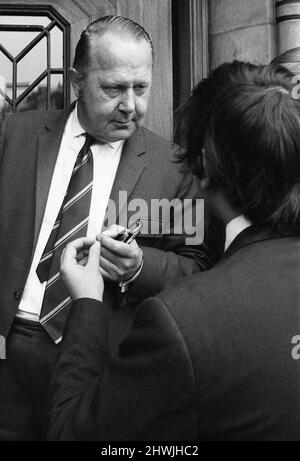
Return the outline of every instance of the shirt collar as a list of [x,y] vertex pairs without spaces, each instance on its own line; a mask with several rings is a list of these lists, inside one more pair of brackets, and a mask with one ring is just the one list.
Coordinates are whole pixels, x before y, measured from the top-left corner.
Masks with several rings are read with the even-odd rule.
[[225,252],[231,244],[241,232],[252,225],[252,224],[244,215],[240,215],[235,218],[228,223],[226,227],[226,231]]
[[71,113],[70,116],[70,133],[73,138],[75,138],[85,134],[85,130],[84,129],[80,123],[78,118],[78,114],[77,103],[76,103],[75,107]]

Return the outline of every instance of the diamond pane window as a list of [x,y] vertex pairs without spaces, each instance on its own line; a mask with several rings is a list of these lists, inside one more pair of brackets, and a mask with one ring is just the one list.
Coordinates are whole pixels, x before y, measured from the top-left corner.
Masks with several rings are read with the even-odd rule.
[[9,7],[0,5],[0,113],[21,111],[32,109],[58,109],[66,107],[69,102],[69,94],[67,82],[67,71],[69,64],[69,35],[68,24],[52,7],[34,6],[27,7],[15,6]]

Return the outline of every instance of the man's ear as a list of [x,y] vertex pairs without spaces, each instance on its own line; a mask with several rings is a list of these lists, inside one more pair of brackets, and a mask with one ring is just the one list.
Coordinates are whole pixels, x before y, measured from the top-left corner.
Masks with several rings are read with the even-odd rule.
[[83,77],[75,68],[71,67],[68,71],[70,80],[73,88],[73,90],[77,98],[79,98],[81,94],[83,86],[83,82],[84,78]]
[[204,190],[208,189],[210,186],[210,180],[208,175],[206,157],[206,153],[204,148],[202,148],[202,157],[203,171],[203,175],[201,179],[200,180],[201,189]]

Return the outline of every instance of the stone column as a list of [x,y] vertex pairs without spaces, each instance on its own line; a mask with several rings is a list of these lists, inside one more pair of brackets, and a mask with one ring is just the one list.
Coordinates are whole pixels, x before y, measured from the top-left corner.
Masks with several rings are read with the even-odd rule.
[[276,0],[276,10],[277,32],[277,48],[278,56],[286,51],[296,47],[300,47],[300,1],[286,0]]
[[276,43],[275,0],[213,0],[209,2],[210,10],[210,63],[213,68],[226,61],[231,61],[235,59],[249,61],[256,63],[265,64],[270,62],[276,54]]

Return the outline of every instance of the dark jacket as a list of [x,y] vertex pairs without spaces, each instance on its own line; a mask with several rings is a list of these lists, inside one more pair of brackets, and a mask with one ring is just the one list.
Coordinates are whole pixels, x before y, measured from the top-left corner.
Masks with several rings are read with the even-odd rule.
[[300,239],[292,236],[281,237],[249,228],[240,234],[229,248],[223,261],[207,272],[184,278],[175,286],[155,297],[144,301],[137,310],[132,328],[123,341],[115,358],[110,356],[108,346],[108,328],[110,311],[105,304],[89,299],[76,301],[66,326],[65,337],[54,377],[49,438],[63,440],[176,440],[300,440],[300,361],[292,357],[293,338],[300,333]]
[[[9,115],[3,118],[0,129],[0,241],[1,247],[0,270],[0,335],[7,337],[19,304],[29,271],[44,213],[54,168],[64,129],[71,109],[60,111],[46,112],[32,111]],[[119,210],[119,191],[126,191],[129,200],[137,198],[144,199],[150,208],[151,198],[181,199],[194,197],[194,188],[191,176],[182,174],[179,167],[173,163],[174,145],[145,129],[139,129],[125,144],[111,194]],[[186,246],[183,235],[175,236],[161,235],[144,235],[137,241],[144,250],[145,265],[141,275],[132,289],[121,298],[117,284],[107,285],[105,292],[106,300],[116,307],[121,305],[127,307],[122,313],[125,319],[113,318],[112,341],[117,344],[129,325],[134,308],[141,299],[158,293],[171,281],[184,275],[209,268],[212,264],[214,258],[206,246]]]

